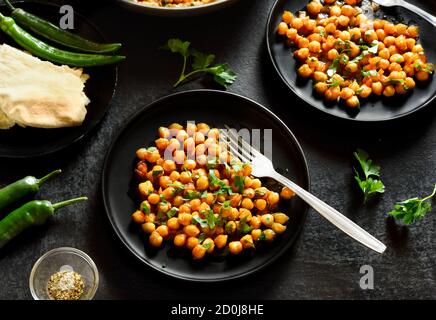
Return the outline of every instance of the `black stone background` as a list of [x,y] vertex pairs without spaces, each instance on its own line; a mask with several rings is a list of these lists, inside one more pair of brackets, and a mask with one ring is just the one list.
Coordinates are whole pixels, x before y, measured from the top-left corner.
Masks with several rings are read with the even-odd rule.
[[[434,237],[436,230],[436,211],[410,227],[401,227],[385,216],[395,201],[431,192],[435,181],[436,147],[435,103],[419,113],[398,121],[376,125],[358,124],[331,118],[301,102],[282,84],[272,67],[266,52],[264,34],[267,17],[274,0],[244,0],[232,7],[206,16],[176,19],[151,17],[130,12],[109,1],[56,1],[71,4],[96,24],[110,40],[122,41],[128,60],[120,65],[118,87],[106,117],[91,135],[73,147],[57,154],[38,159],[14,160],[0,160],[0,186],[5,185],[28,174],[39,176],[54,168],[61,167],[64,171],[61,177],[50,182],[41,190],[40,197],[57,200],[84,194],[90,198],[87,203],[67,208],[42,227],[29,230],[0,251],[0,299],[30,299],[28,279],[32,265],[45,251],[62,246],[72,246],[83,250],[91,255],[99,268],[101,280],[96,299],[220,298],[269,299],[309,299],[436,298],[436,244]],[[219,60],[228,62],[238,75],[238,80],[229,90],[249,97],[265,105],[283,119],[300,141],[307,157],[314,194],[332,205],[387,244],[389,250],[383,255],[379,255],[357,244],[311,210],[303,231],[295,246],[272,266],[255,275],[230,284],[199,284],[180,282],[157,273],[143,265],[125,250],[108,223],[101,200],[100,179],[104,156],[112,138],[130,115],[155,99],[176,91],[194,88],[215,87],[211,82],[199,80],[185,85],[176,90],[171,88],[180,66],[179,58],[156,50],[170,37],[188,39],[200,50],[216,53]],[[387,193],[364,208],[353,178],[352,153],[357,147],[365,148],[381,167]],[[375,289],[364,291],[359,288],[359,268],[365,264],[372,265],[375,273]],[[420,0],[419,5],[436,15],[436,2]]]

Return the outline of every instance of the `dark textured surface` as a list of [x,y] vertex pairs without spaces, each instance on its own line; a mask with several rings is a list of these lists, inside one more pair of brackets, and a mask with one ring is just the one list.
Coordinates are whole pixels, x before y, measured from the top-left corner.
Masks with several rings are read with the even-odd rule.
[[[399,226],[384,215],[395,201],[430,192],[436,180],[436,134],[434,104],[415,115],[399,121],[377,125],[359,125],[333,119],[301,103],[290,93],[274,73],[266,54],[264,39],[265,22],[273,0],[243,0],[236,6],[208,16],[185,19],[166,19],[152,18],[131,13],[110,2],[98,7],[97,2],[77,1],[76,9],[90,18],[112,40],[123,41],[128,60],[119,67],[119,85],[106,117],[89,138],[61,153],[44,158],[19,161],[0,160],[0,184],[4,185],[27,174],[40,175],[58,166],[64,170],[62,177],[51,182],[42,189],[40,197],[58,200],[84,194],[91,198],[87,203],[65,209],[43,227],[31,229],[0,251],[0,299],[30,299],[28,280],[31,267],[37,258],[50,249],[62,246],[72,246],[83,250],[92,256],[100,270],[101,284],[96,297],[102,299],[215,298],[318,299],[357,298],[436,298],[436,220],[434,212],[421,221],[407,228]],[[235,282],[229,291],[229,284],[199,285],[176,281],[159,274],[142,265],[123,248],[110,227],[103,209],[100,192],[100,174],[105,153],[113,135],[133,112],[157,98],[172,92],[171,84],[175,79],[180,62],[176,57],[155,49],[172,36],[191,39],[196,48],[216,53],[220,60],[229,62],[240,78],[229,90],[247,96],[267,106],[286,122],[301,143],[309,163],[313,193],[334,206],[388,245],[385,255],[378,255],[355,243],[321,218],[314,211],[310,211],[305,227],[296,245],[272,266],[254,276]],[[352,153],[357,146],[366,149],[381,166],[387,193],[366,207],[360,206],[361,199],[353,181]],[[364,291],[359,288],[359,268],[365,264],[373,265],[375,275],[375,290]],[[199,81],[188,84],[179,89],[214,87],[210,82]],[[421,1],[419,5],[436,14],[436,2]]]

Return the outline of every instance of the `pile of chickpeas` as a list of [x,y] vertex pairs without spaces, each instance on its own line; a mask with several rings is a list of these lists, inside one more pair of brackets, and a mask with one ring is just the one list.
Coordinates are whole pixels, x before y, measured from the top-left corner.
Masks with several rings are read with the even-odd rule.
[[313,0],[307,6],[306,11],[300,11],[296,16],[288,11],[283,12],[282,21],[278,26],[278,33],[286,37],[288,44],[297,46],[293,56],[301,62],[298,73],[301,77],[313,79],[315,91],[329,101],[343,100],[349,108],[360,107],[360,98],[368,98],[371,94],[390,97],[396,94],[403,95],[413,90],[415,86],[415,80],[423,82],[428,80],[434,69],[434,65],[428,62],[423,47],[417,43],[419,31],[417,26],[408,26],[404,24],[394,24],[386,20],[377,19],[371,20],[363,12],[358,0],[345,0],[341,2],[333,0],[324,0],[323,4],[317,0]]
[[137,2],[155,6],[164,7],[181,7],[194,6],[206,4],[214,2],[216,0],[137,0]]
[[135,169],[135,174],[139,180],[138,191],[142,201],[138,210],[132,214],[133,221],[141,225],[143,231],[149,235],[149,244],[154,247],[160,247],[165,240],[172,242],[175,247],[191,249],[193,259],[200,259],[215,252],[219,254],[238,254],[245,250],[253,250],[259,242],[272,242],[276,236],[284,232],[289,218],[286,214],[276,211],[281,200],[288,200],[295,195],[289,188],[282,188],[280,194],[264,187],[260,180],[251,176],[252,169],[250,165],[243,163],[228,151],[224,143],[219,141],[220,131],[203,123],[188,123],[186,127],[176,123],[166,127],[160,127],[158,131],[159,137],[155,142],[155,146],[137,150],[136,155],[139,160]]

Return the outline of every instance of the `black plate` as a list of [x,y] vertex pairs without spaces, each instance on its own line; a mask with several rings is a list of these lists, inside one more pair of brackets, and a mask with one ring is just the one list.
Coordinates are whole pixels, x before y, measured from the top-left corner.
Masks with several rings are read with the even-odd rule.
[[[81,126],[66,128],[53,129],[23,128],[16,126],[8,130],[0,130],[0,157],[19,158],[31,157],[44,155],[58,151],[78,141],[91,131],[102,119],[113,96],[117,80],[117,67],[114,65],[100,67],[86,68],[84,72],[89,74],[90,78],[85,85],[85,93],[91,101],[87,108],[88,111],[85,119]],[[60,18],[59,6],[37,2],[25,3],[20,2],[15,5],[55,23],[59,23],[55,20]],[[101,42],[105,41],[100,32],[87,20],[82,16],[75,12],[74,32],[92,40]],[[18,48],[19,47],[12,39],[2,32],[0,32],[0,42],[8,44]],[[11,14],[4,5],[1,5],[1,12],[7,15]]]
[[154,250],[149,247],[145,237],[138,226],[131,222],[131,213],[135,211],[138,203],[131,194],[134,187],[131,183],[135,161],[135,152],[139,147],[154,145],[158,126],[168,125],[174,122],[185,123],[190,120],[207,123],[222,128],[226,124],[235,128],[243,128],[272,129],[273,151],[273,162],[278,169],[305,189],[309,189],[309,179],[307,165],[302,151],[296,139],[286,125],[267,109],[256,102],[235,94],[211,90],[194,90],[171,95],[154,102],[141,110],[130,119],[113,142],[106,157],[102,179],[102,188],[104,204],[110,221],[117,235],[128,249],[145,264],[168,275],[185,280],[213,282],[232,279],[244,276],[257,271],[275,260],[289,248],[296,238],[305,220],[307,205],[298,198],[294,198],[285,211],[291,216],[287,231],[275,241],[273,245],[260,249],[252,256],[243,255],[224,259],[211,259],[195,263],[186,251],[174,249],[168,244],[162,250]]
[[[274,67],[286,85],[300,98],[317,109],[337,117],[353,120],[371,122],[384,121],[402,117],[412,113],[426,106],[435,98],[436,88],[436,81],[432,80],[424,84],[418,84],[413,93],[407,96],[396,95],[391,98],[372,97],[361,101],[360,112],[356,113],[356,110],[335,104],[328,106],[313,90],[311,81],[305,81],[297,76],[298,63],[292,56],[293,51],[285,43],[284,38],[276,33],[276,28],[280,21],[284,10],[295,12],[302,10],[309,1],[277,0],[270,13],[267,25],[266,40],[269,54]],[[434,40],[435,30],[433,26],[412,12],[398,7],[386,8],[377,12],[376,17],[384,17],[392,21],[417,24],[420,28],[420,41],[424,48],[429,61],[436,63],[436,44]]]

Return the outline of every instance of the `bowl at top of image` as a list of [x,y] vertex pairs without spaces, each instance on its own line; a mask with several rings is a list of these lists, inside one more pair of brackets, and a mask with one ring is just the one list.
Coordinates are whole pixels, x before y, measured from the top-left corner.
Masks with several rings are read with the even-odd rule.
[[239,0],[211,0],[207,3],[201,3],[201,0],[194,0],[186,5],[177,5],[177,4],[166,6],[159,6],[159,2],[165,2],[165,0],[116,0],[120,5],[134,11],[151,15],[160,16],[171,16],[175,17],[180,16],[187,16],[208,13],[220,9],[237,2]]

